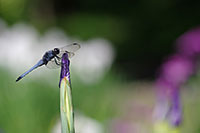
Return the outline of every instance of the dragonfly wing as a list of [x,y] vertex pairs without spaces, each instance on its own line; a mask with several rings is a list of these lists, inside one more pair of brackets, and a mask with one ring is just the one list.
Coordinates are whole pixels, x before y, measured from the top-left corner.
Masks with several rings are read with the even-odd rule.
[[73,52],[73,53],[77,51],[79,48],[80,50],[80,45],[77,43],[72,43],[72,44],[64,46],[64,47],[59,48],[61,52],[65,52],[65,51],[69,52]]
[[61,60],[60,59],[55,57],[56,58],[54,58],[46,64],[46,67],[50,69],[56,69],[60,67],[61,65]]
[[69,57],[70,58],[74,56],[74,52],[75,52],[79,49],[80,49],[81,46],[77,43],[72,43],[74,44],[67,45],[63,47],[59,48],[60,49],[60,53],[57,55],[61,58],[64,53],[67,52]]

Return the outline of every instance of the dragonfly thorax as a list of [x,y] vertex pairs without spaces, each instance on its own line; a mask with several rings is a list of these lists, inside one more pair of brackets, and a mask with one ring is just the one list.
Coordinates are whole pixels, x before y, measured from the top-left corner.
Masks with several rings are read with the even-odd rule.
[[42,59],[45,64],[45,65],[56,56],[57,55],[55,55],[53,50],[49,51],[44,54]]

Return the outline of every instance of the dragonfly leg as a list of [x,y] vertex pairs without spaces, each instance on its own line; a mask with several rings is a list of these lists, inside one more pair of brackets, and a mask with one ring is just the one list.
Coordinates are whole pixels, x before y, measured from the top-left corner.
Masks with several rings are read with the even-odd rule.
[[54,58],[56,65],[60,65],[60,63],[57,63],[59,62],[55,59]]
[[56,58],[60,60],[61,58],[56,55],[55,56]]

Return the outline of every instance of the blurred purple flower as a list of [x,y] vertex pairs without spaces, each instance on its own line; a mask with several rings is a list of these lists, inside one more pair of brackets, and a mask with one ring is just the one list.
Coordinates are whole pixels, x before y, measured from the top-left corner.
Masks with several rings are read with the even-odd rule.
[[156,83],[156,85],[158,89],[158,105],[157,112],[159,112],[158,117],[162,117],[162,119],[168,119],[173,126],[177,126],[180,125],[182,118],[182,112],[180,103],[179,90],[179,89],[181,86],[189,77],[193,72],[194,70],[194,62],[188,58],[180,56],[181,55],[175,55],[171,57],[161,66],[160,74]]
[[179,126],[181,124],[182,118],[182,113],[180,99],[180,89],[181,87],[195,71],[196,64],[197,58],[200,53],[200,28],[195,28],[197,29],[193,29],[179,37],[176,42],[177,46],[177,50],[175,54],[168,58],[162,66],[159,72],[159,75],[156,82],[157,94],[157,104],[155,110],[155,114],[157,118],[158,119],[162,119],[160,120],[166,119],[170,121],[171,125],[175,126]]
[[129,124],[131,123],[124,120],[116,120],[112,122],[112,129],[111,127],[112,131],[109,132],[114,133],[134,133],[135,131],[134,132],[133,128],[134,130],[133,125]]
[[186,80],[187,82],[188,77],[193,73],[194,69],[194,61],[189,59],[190,58],[183,57],[179,55],[175,55],[171,57],[170,57],[161,67],[160,71],[159,76],[156,82],[156,86],[161,89],[161,93],[163,93],[166,95],[165,93],[167,93],[167,95],[172,95],[169,93],[173,92],[174,89],[179,88]]
[[200,51],[200,27],[198,27],[193,29],[192,29],[185,33],[177,39],[176,43],[177,45],[177,52],[183,55],[184,56],[190,57],[191,58],[195,58],[199,55]]

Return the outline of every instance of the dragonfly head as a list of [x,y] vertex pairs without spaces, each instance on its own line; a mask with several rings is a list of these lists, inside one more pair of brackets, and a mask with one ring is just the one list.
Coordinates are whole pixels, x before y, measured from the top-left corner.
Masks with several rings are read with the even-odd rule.
[[59,54],[60,52],[61,51],[57,48],[53,48],[55,49],[53,51],[55,55]]

